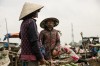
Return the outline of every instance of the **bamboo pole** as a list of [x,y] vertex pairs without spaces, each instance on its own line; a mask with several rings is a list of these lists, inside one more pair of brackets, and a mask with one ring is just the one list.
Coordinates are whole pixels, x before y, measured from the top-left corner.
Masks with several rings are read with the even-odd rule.
[[[6,31],[8,35],[8,32],[7,21],[5,17],[6,27]],[[9,45],[9,38],[7,38],[8,48],[8,50],[10,50]]]

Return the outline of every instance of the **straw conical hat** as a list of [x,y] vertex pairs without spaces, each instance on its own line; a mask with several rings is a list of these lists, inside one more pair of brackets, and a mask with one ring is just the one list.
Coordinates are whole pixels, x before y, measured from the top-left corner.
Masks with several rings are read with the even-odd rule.
[[35,11],[40,9],[44,7],[41,5],[36,4],[32,3],[26,2],[24,5],[20,15],[19,20],[23,19],[23,18],[33,12],[35,12]]
[[54,27],[58,25],[59,24],[59,20],[57,18],[51,17],[49,18],[47,18],[43,20],[40,24],[40,25],[41,28],[45,28],[45,25],[48,20],[50,20],[54,21]]

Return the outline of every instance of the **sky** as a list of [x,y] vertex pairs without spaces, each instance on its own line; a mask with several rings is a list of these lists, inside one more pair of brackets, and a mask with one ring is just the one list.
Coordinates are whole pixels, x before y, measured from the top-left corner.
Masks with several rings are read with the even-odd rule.
[[[60,22],[59,21],[59,25],[54,29],[60,30],[62,33],[61,40],[61,44],[70,43],[72,40],[72,31],[71,31],[72,29],[71,24],[73,24],[73,28],[74,40],[75,42],[79,42],[80,39],[81,41],[81,37],[80,33],[83,32],[83,36],[99,36],[100,38],[100,1],[98,0],[0,0],[0,37],[2,42],[4,36],[7,32],[6,28],[6,24],[5,19],[7,20],[7,25],[8,33],[12,33],[19,32],[20,30],[20,26],[22,21],[19,21],[19,19],[20,13],[24,3],[27,2],[29,2],[39,4],[44,6],[44,7],[39,14],[39,18],[38,16],[37,21],[38,31],[40,32],[42,30],[39,25],[42,20],[49,17],[53,17],[58,18]],[[18,39],[12,38],[14,39],[10,39],[10,42],[20,42],[20,39]]]

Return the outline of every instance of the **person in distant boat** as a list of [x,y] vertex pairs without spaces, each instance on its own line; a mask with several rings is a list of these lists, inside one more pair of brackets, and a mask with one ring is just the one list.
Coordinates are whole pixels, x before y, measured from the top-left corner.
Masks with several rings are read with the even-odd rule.
[[4,39],[4,40],[8,37],[17,38],[18,36],[21,40],[21,50],[20,59],[24,62],[29,62],[25,65],[28,66],[39,66],[38,61],[43,62],[41,63],[45,63],[45,60],[41,52],[40,51],[38,44],[39,46],[39,40],[37,26],[35,17],[36,19],[38,16],[38,14],[43,7],[43,6],[37,4],[31,3],[26,2],[23,7],[22,11],[20,15],[19,20],[23,20],[23,21],[20,28],[20,32],[18,33],[16,33],[12,34],[14,33],[10,34],[12,33],[6,35]]

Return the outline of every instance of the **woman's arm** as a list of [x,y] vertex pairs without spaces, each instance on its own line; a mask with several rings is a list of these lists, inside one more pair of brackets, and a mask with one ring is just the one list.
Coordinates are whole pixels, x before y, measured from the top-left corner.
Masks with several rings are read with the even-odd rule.
[[19,33],[11,33],[11,38],[19,38]]
[[7,34],[6,34],[3,40],[4,41],[8,38],[19,38],[19,33],[9,33]]

